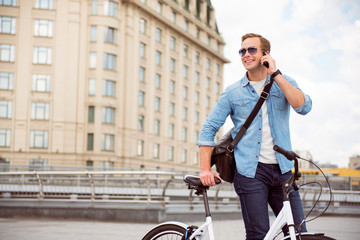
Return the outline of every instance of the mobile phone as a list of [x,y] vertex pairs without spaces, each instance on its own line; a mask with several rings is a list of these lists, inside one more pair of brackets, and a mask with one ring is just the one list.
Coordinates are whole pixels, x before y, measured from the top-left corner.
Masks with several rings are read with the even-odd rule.
[[[265,61],[263,64],[266,68],[269,68],[269,63]],[[263,55],[266,55],[266,51],[265,52],[264,50]]]

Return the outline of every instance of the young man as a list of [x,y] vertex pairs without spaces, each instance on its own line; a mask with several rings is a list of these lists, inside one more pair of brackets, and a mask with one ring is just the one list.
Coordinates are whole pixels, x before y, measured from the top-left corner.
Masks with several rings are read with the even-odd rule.
[[[289,122],[290,106],[299,114],[305,115],[312,109],[312,102],[310,97],[302,92],[295,81],[278,70],[275,61],[270,55],[270,42],[259,34],[250,33],[243,36],[241,48],[239,52],[242,62],[247,72],[241,80],[228,87],[223,93],[217,104],[207,118],[203,126],[198,143],[200,147],[200,160],[201,170],[200,177],[203,184],[210,186],[215,185],[214,179],[215,173],[211,172],[210,165],[211,154],[215,135],[226,119],[230,115],[235,127],[232,136],[234,137],[246,120],[259,98],[261,92],[272,76],[274,80],[269,96],[246,132],[235,148],[234,153],[237,168],[234,179],[234,187],[240,199],[245,226],[247,239],[263,239],[269,228],[268,203],[277,216],[282,207],[282,197],[281,182],[289,178],[293,163],[272,149],[275,144],[290,151],[291,147],[289,128]],[[301,201],[298,192],[291,192],[290,198],[295,225],[299,225],[304,217]],[[300,231],[305,232],[307,228],[303,224]],[[268,68],[264,66],[264,62],[268,62]]]

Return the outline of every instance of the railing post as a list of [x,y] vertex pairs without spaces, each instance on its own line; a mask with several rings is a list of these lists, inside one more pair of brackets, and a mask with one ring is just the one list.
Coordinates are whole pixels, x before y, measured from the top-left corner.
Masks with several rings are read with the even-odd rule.
[[90,180],[91,188],[91,204],[92,206],[95,200],[95,187],[93,179],[91,174],[87,171],[87,174]]
[[42,181],[39,174],[35,171],[34,172],[34,173],[37,178],[39,185],[39,195],[38,200],[41,201],[43,200],[43,186]]
[[165,207],[166,205],[166,200],[165,202],[166,195],[166,191],[168,187],[169,186],[171,181],[175,179],[173,175],[172,175],[168,181],[166,183],[164,187],[162,195],[163,199],[162,206]]
[[147,201],[147,205],[150,205],[151,203],[151,189],[150,184],[149,177],[150,176],[146,175],[146,179],[148,191]]

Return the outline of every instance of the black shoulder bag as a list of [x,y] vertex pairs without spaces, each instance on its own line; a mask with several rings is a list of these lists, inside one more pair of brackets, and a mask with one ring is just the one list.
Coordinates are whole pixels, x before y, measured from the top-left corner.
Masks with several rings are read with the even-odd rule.
[[230,129],[220,140],[214,147],[212,151],[211,160],[211,166],[216,165],[216,170],[221,178],[225,181],[232,183],[233,181],[234,175],[236,168],[235,160],[233,151],[235,147],[242,137],[250,125],[260,109],[264,101],[268,98],[270,89],[274,80],[271,76],[270,83],[265,86],[254,108],[241,128],[237,134],[234,139],[233,139],[231,134],[234,128]]

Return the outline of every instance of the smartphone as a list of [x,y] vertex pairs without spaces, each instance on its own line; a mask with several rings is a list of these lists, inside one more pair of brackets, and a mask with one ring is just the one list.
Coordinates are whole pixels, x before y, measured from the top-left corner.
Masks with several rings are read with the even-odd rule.
[[[266,68],[269,68],[269,66],[268,62],[265,61],[263,64]],[[266,55],[266,51],[265,52],[264,50],[263,55]]]

